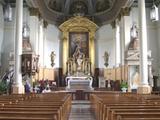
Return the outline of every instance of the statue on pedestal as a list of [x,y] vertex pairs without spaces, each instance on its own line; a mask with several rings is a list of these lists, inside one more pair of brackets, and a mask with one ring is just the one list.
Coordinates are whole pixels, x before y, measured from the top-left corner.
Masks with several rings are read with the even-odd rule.
[[104,56],[104,64],[107,68],[109,64],[108,65],[109,55],[107,51],[105,51],[104,54],[103,58]]
[[139,48],[139,43],[138,36],[138,32],[136,24],[133,24],[133,25],[130,31],[131,43],[130,41],[129,48],[127,49],[132,50],[138,50]]
[[55,57],[56,55],[54,51],[52,51],[50,56],[51,60],[51,65],[52,67],[56,64],[54,63]]

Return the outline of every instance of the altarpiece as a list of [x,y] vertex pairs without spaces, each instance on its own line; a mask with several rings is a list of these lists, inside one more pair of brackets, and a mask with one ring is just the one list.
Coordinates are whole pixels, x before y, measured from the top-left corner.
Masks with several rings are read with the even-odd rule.
[[94,74],[95,64],[95,33],[98,27],[98,26],[87,18],[86,18],[82,16],[78,16],[71,18],[59,26],[61,27],[59,27],[63,34],[62,36],[63,44],[63,52],[62,56],[63,64],[63,74],[67,76],[66,78],[67,90],[80,89],[88,90],[92,90],[92,85],[93,79],[90,75]]
[[77,16],[72,18],[71,18],[59,26],[61,27],[59,27],[63,34],[62,36],[63,44],[63,53],[62,57],[63,63],[63,74],[72,75],[79,73],[86,74],[90,74],[90,75],[94,73],[95,65],[95,33],[98,27],[95,23],[89,20],[89,19],[82,16]]

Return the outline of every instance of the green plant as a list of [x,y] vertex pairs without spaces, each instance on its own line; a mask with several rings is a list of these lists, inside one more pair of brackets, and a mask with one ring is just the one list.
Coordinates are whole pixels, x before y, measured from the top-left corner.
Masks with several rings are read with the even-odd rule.
[[128,85],[126,81],[122,81],[120,85],[121,88],[128,88]]
[[7,87],[6,83],[1,81],[0,84],[0,93],[5,93],[7,91]]

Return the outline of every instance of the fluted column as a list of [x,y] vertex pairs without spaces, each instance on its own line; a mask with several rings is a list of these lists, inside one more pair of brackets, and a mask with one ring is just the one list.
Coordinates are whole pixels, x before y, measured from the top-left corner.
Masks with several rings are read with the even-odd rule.
[[121,65],[125,65],[125,58],[126,58],[125,54],[128,49],[128,46],[130,42],[130,31],[131,21],[131,17],[129,16],[130,12],[129,8],[123,8],[121,11],[121,16],[122,14],[121,19]]
[[114,46],[115,56],[115,62],[114,60],[115,65],[113,66],[118,67],[119,66],[121,62],[121,57],[120,59],[121,54],[120,43],[120,30],[119,23],[117,22],[120,22],[116,20],[111,23],[111,24],[113,31],[113,36],[114,44],[115,48]]
[[138,93],[142,94],[146,94],[151,92],[151,90],[148,84],[148,65],[147,50],[147,36],[146,21],[146,13],[145,4],[145,0],[138,0],[139,14],[140,17],[139,18],[140,35],[140,84],[138,88]]
[[22,84],[22,80],[21,67],[21,63],[22,47],[22,32],[23,16],[23,0],[16,0],[16,24],[15,39],[15,77],[13,85],[13,93],[16,94],[20,93],[24,93],[24,88]]
[[115,67],[119,66],[121,62],[121,57],[120,59],[121,54],[120,43],[120,28],[118,23],[116,21],[113,26],[112,24],[112,28],[114,29],[114,37],[115,51]]

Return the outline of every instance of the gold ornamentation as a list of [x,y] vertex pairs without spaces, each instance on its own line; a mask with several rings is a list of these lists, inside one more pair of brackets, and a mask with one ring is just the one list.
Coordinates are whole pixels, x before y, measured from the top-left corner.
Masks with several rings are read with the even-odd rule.
[[94,48],[95,33],[98,28],[98,26],[94,23],[88,19],[84,17],[80,16],[75,16],[77,17],[74,17],[66,21],[59,26],[60,29],[63,33],[63,37],[62,35],[63,41],[63,70],[64,74],[66,73],[67,69],[67,64],[66,66],[67,61],[69,58],[69,32],[88,32],[89,34],[89,57],[91,61],[92,65],[92,73],[94,72],[95,58],[95,46]]
[[37,9],[39,8],[31,8],[29,9],[30,13],[30,16],[39,16],[40,14],[39,10]]

